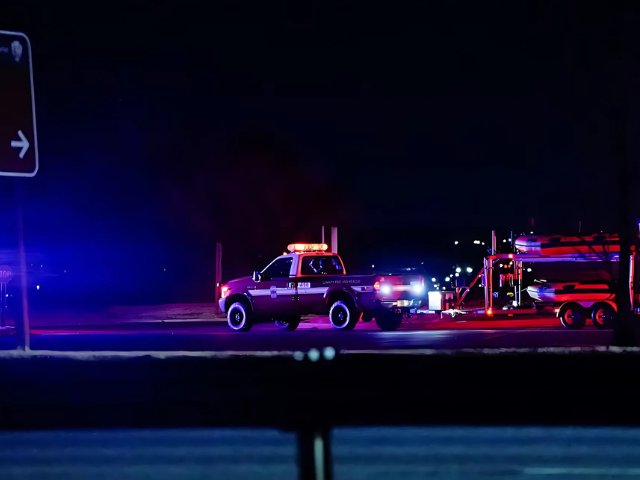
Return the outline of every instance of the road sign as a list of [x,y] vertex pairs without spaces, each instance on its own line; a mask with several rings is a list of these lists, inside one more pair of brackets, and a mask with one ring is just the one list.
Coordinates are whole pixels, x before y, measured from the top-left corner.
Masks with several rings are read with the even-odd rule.
[[38,157],[35,110],[32,69],[32,54],[29,40],[23,33],[0,31],[0,176],[12,176],[33,177],[38,171]]
[[11,268],[7,265],[0,265],[0,283],[8,283],[13,277],[13,273]]

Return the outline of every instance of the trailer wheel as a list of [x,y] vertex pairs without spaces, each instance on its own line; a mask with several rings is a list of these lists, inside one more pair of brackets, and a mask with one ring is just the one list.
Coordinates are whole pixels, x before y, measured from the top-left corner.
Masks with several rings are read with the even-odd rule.
[[609,329],[613,328],[613,324],[615,317],[616,313],[614,308],[610,304],[604,303],[600,303],[593,306],[591,310],[591,316],[592,322],[595,327],[599,329]]
[[381,312],[376,314],[375,319],[377,325],[381,330],[386,331],[396,331],[401,324],[403,320],[403,316],[400,312],[400,314],[392,312]]
[[587,312],[583,307],[576,303],[572,303],[564,306],[562,308],[559,315],[562,324],[565,328],[572,329],[580,329],[584,326],[586,322]]
[[360,312],[355,307],[351,301],[340,299],[337,300],[331,305],[329,313],[329,318],[332,325],[335,329],[342,330],[352,330],[356,325],[360,316]]
[[275,319],[275,324],[278,329],[289,331],[293,331],[297,329],[300,323],[300,317],[283,317],[281,318]]

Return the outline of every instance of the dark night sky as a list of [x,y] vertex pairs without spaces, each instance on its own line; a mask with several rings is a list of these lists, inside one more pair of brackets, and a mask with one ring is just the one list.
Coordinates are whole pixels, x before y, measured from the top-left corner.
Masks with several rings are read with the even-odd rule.
[[[615,173],[611,168],[611,125],[608,106],[631,82],[639,57],[623,60],[612,54],[622,37],[621,20],[630,32],[638,17],[579,2],[444,2],[426,8],[421,2],[375,6],[367,2],[167,2],[160,7],[138,2],[103,2],[101,8],[78,2],[5,2],[0,7],[1,29],[27,32],[33,48],[41,168],[36,178],[23,180],[27,242],[55,260],[107,272],[133,271],[123,289],[137,289],[144,275],[155,277],[168,268],[171,280],[194,292],[193,282],[208,285],[216,241],[224,242],[226,278],[258,268],[294,240],[318,240],[320,225],[338,225],[346,264],[358,267],[383,257],[434,258],[455,238],[488,237],[491,229],[524,231],[531,216],[542,231],[572,233],[581,219],[584,231],[615,230]],[[1,179],[9,198],[2,217],[4,225],[15,223],[13,180]],[[627,79],[622,90],[617,88],[619,75]],[[193,296],[207,296],[206,287]]]

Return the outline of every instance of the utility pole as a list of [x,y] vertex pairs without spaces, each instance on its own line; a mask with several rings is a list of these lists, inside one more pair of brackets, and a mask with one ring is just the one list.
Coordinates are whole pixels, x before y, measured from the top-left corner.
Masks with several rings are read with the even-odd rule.
[[321,228],[321,243],[324,244],[325,242],[325,233],[324,224]]
[[338,253],[338,228],[336,227],[331,227],[331,249],[332,253]]
[[630,282],[630,259],[632,252],[632,245],[638,245],[638,237],[636,231],[637,211],[634,207],[636,199],[634,194],[638,159],[638,109],[640,105],[637,100],[638,77],[639,73],[635,60],[637,56],[635,42],[629,43],[634,37],[634,27],[627,23],[623,12],[616,12],[611,25],[616,33],[604,43],[607,58],[612,60],[610,64],[612,75],[609,88],[603,102],[608,114],[605,119],[611,129],[609,137],[616,176],[618,230],[620,239],[619,280],[616,292],[617,315],[614,324],[614,346],[633,346],[637,345],[636,318],[630,293],[635,290]]

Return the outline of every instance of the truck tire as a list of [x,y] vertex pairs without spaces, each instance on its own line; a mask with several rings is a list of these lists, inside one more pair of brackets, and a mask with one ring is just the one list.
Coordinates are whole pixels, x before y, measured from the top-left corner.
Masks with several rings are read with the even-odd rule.
[[229,307],[227,315],[228,325],[232,330],[244,332],[249,331],[253,325],[252,318],[252,313],[249,307],[248,307],[242,302],[235,302]]
[[613,328],[613,324],[616,313],[614,308],[610,304],[606,303],[600,303],[593,306],[591,310],[591,316],[592,322],[595,327],[599,329],[609,329]]
[[568,329],[581,329],[586,323],[587,312],[583,307],[576,303],[571,303],[562,307],[562,308],[559,314],[560,319],[563,326]]
[[282,330],[289,331],[293,331],[297,329],[300,323],[300,317],[284,317],[275,319],[275,324],[277,328]]
[[360,314],[351,301],[339,299],[337,300],[331,305],[329,313],[329,318],[332,325],[335,329],[342,330],[352,330],[356,325],[359,319]]
[[403,315],[391,312],[380,312],[375,315],[375,320],[377,325],[381,330],[386,331],[394,331],[398,329],[401,324],[403,320]]

